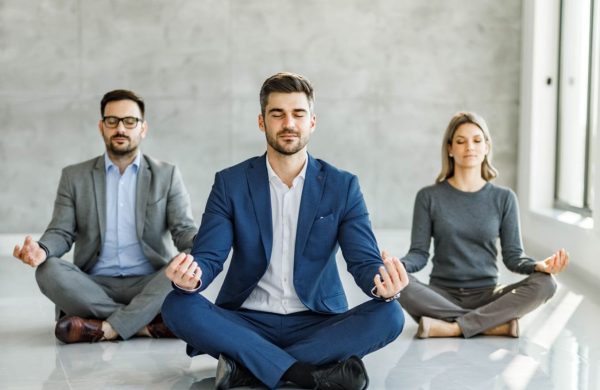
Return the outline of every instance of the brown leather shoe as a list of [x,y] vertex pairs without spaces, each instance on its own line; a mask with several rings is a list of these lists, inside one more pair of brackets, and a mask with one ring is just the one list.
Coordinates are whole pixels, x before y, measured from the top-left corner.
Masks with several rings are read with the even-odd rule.
[[152,322],[147,325],[147,329],[152,338],[177,338],[163,322],[161,314],[158,314],[153,320]]
[[55,334],[56,338],[64,343],[91,342],[95,342],[99,341],[103,338],[104,334],[102,330],[102,320],[94,319],[86,319],[75,316],[69,316],[59,319],[55,328]]

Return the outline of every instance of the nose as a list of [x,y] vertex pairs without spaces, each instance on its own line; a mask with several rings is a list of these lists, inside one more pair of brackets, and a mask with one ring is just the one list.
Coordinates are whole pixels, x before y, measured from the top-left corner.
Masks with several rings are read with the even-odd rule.
[[295,124],[294,119],[292,115],[286,115],[284,119],[284,123],[283,124],[284,128],[288,129],[289,128],[293,129],[295,126]]
[[124,127],[124,123],[122,120],[117,123],[117,127],[115,129],[118,133],[122,134],[126,133],[127,130],[125,126]]

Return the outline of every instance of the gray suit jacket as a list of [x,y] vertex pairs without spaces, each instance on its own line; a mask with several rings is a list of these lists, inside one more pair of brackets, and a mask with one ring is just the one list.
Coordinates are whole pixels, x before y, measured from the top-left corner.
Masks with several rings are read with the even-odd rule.
[[[74,264],[87,273],[96,263],[104,238],[106,223],[106,194],[104,157],[101,156],[63,169],[56,197],[52,220],[39,242],[48,252],[48,256],[61,257],[75,244],[74,257]],[[174,254],[169,241],[171,237],[178,250],[187,252],[191,248],[197,229],[192,217],[190,199],[178,169],[173,165],[162,162],[143,155],[137,177],[136,216],[137,235],[144,253],[156,270],[166,264]]]

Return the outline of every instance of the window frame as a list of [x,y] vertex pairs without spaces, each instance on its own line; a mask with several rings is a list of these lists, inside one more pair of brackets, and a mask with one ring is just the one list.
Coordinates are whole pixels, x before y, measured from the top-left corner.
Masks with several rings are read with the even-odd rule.
[[559,8],[558,49],[557,78],[556,87],[557,91],[556,98],[556,127],[554,177],[554,200],[553,205],[555,209],[574,212],[586,217],[591,217],[593,212],[592,205],[594,201],[592,194],[593,188],[592,169],[594,154],[592,150],[593,134],[596,125],[594,113],[598,92],[594,93],[594,89],[599,90],[597,75],[594,71],[594,66],[600,66],[600,63],[596,63],[598,56],[598,26],[594,25],[599,22],[596,18],[598,0],[590,0],[590,18],[587,85],[587,99],[584,160],[582,207],[571,204],[564,200],[560,199],[561,157],[561,90],[563,41],[563,24],[564,18],[563,5],[566,0],[559,0]]

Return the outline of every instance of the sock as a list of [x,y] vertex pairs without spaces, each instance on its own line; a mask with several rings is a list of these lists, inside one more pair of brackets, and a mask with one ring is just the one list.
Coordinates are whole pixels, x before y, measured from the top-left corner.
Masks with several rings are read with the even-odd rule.
[[119,335],[118,334],[107,321],[103,321],[102,324],[102,331],[104,332],[104,336],[103,339],[108,340],[112,340],[116,339]]
[[296,362],[285,372],[282,378],[283,380],[295,383],[297,385],[303,388],[311,389],[315,387],[316,384],[312,376],[312,372],[317,368],[312,365],[300,362]]

